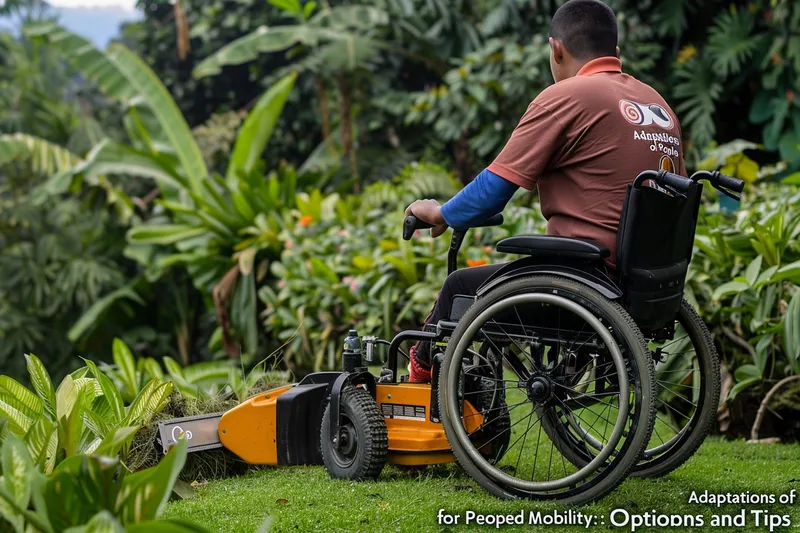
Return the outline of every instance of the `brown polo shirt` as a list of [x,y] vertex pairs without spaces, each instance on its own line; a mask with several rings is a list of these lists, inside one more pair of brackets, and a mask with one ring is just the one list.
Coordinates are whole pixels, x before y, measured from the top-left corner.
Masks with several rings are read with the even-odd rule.
[[547,234],[591,240],[612,250],[608,263],[613,267],[616,260],[616,235],[627,187],[642,170],[663,168],[686,176],[680,127],[674,113],[661,96],[651,87],[622,72],[619,58],[605,57],[591,61],[575,76],[551,86],[538,95],[528,108],[505,147],[489,167],[490,171],[528,190],[538,185],[542,214],[548,220]]

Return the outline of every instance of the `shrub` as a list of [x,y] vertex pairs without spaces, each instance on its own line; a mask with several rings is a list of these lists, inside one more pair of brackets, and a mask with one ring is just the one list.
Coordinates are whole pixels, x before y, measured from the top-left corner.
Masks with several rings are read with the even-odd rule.
[[39,531],[43,533],[60,533],[66,531],[114,531],[147,532],[169,531],[176,533],[199,533],[207,530],[198,525],[183,521],[157,521],[167,502],[186,458],[187,441],[183,440],[155,467],[132,474],[116,459],[95,455],[74,457],[61,463],[50,477],[46,477],[39,472],[24,443],[13,436],[2,444],[2,476],[0,480],[0,524],[19,533],[27,531]]
[[688,292],[713,330],[729,367],[734,371],[737,384],[731,390],[730,399],[747,388],[757,386],[761,389],[788,375],[800,374],[800,248],[797,238],[800,234],[800,189],[786,185],[765,183],[754,187],[747,193],[741,209],[735,216],[720,211],[719,207],[709,203],[704,207],[696,240],[696,251],[689,275]]

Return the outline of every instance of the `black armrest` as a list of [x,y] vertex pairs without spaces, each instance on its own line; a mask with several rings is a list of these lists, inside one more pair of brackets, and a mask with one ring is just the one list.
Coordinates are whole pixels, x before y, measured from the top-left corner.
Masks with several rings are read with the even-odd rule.
[[509,253],[541,257],[563,257],[592,260],[600,260],[610,255],[608,248],[600,246],[592,242],[578,239],[543,235],[525,235],[506,238],[499,242],[496,247],[497,251],[503,253]]

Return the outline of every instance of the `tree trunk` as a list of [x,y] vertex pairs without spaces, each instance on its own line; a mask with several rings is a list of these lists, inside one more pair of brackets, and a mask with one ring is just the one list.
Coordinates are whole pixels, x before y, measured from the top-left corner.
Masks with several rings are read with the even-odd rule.
[[463,133],[456,141],[454,147],[454,154],[456,170],[456,174],[459,180],[465,185],[472,181],[474,174],[472,167],[471,154],[466,133]]
[[360,179],[358,171],[357,156],[354,146],[353,137],[352,95],[351,89],[347,81],[345,72],[337,75],[337,84],[341,99],[340,108],[340,123],[342,142],[344,154],[348,157],[352,174],[355,179],[354,191],[357,195],[360,191]]
[[181,0],[175,0],[174,9],[174,13],[176,25],[177,37],[177,44],[178,56],[181,61],[185,60],[190,49],[190,42],[188,21],[186,17],[185,12],[181,4]]
[[323,77],[320,74],[315,77],[315,83],[319,106],[319,112],[321,120],[322,133],[325,141],[328,142],[331,133],[328,100],[328,96]]

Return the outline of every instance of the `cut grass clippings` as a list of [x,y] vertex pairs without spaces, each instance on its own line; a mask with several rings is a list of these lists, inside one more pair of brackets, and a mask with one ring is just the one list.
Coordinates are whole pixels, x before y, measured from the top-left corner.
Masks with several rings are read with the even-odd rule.
[[[439,508],[461,516],[468,510],[484,513],[518,513],[522,511],[566,511],[567,507],[551,503],[500,500],[485,492],[455,465],[433,467],[414,473],[387,466],[377,482],[351,482],[330,480],[323,467],[268,468],[237,477],[213,481],[197,489],[194,498],[170,503],[163,517],[194,520],[217,532],[254,533],[269,516],[274,518],[269,532],[344,531],[348,532],[463,531],[496,530],[493,526],[446,527],[436,524]],[[707,526],[703,528],[663,528],[641,527],[636,531],[769,531],[768,527],[756,528],[750,510],[765,509],[774,514],[791,516],[792,527],[778,527],[775,531],[800,532],[800,505],[729,505],[722,507],[687,503],[692,491],[717,493],[744,492],[780,495],[794,489],[800,492],[800,445],[758,445],[709,439],[694,457],[678,470],[661,479],[630,479],[598,503],[577,508],[580,512],[598,515],[598,521],[588,532],[631,531],[630,527],[613,527],[608,516],[613,509],[624,509],[633,515],[645,513],[703,515]],[[747,527],[708,528],[712,514],[737,514],[744,508],[747,513]],[[510,526],[499,531],[588,531],[583,526]]]

